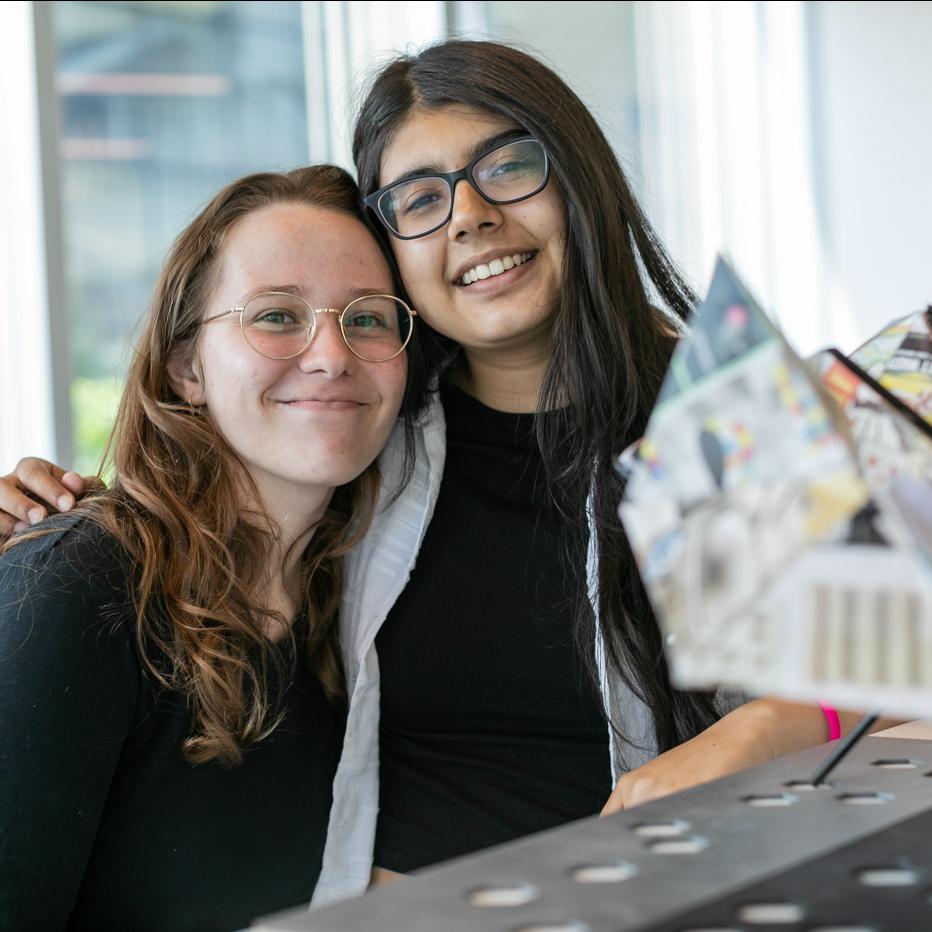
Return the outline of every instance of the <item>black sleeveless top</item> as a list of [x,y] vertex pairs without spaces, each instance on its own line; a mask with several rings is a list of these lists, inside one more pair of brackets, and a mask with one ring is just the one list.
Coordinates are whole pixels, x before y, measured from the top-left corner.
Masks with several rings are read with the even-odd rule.
[[607,728],[597,690],[587,675],[572,636],[572,594],[583,564],[569,568],[563,554],[567,529],[555,510],[544,505],[541,458],[533,434],[534,415],[502,413],[489,408],[450,385],[440,389],[447,422],[447,456],[439,498],[412,576],[376,639],[381,674],[380,805],[374,864],[403,873],[598,812],[611,791]]

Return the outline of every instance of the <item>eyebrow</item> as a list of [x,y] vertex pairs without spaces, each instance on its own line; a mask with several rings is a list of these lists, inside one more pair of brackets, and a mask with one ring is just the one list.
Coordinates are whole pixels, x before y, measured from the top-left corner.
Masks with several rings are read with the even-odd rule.
[[[267,292],[287,293],[303,299],[313,304],[305,295],[302,288],[293,284],[286,284],[282,285],[264,285],[250,291],[244,298],[242,302],[244,304],[258,295]],[[370,295],[388,294],[393,292],[394,286],[388,292],[384,288],[370,287],[348,288],[346,292],[350,300]]]
[[251,290],[243,300],[247,301],[264,292],[281,292],[290,294],[301,297],[300,290],[296,285],[290,284],[286,285],[263,285]]
[[[530,135],[526,130],[515,127],[489,137],[484,138],[471,145],[466,154],[466,165],[470,164],[481,155],[515,139],[526,137]],[[424,176],[448,174],[443,168],[436,164],[427,164],[405,171],[392,180],[381,187],[387,187],[405,181]]]

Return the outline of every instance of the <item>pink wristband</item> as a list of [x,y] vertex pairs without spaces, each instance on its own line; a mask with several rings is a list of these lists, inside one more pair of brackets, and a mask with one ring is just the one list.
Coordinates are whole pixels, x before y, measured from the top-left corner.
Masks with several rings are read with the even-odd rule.
[[826,704],[820,703],[820,707],[824,715],[828,727],[829,735],[828,740],[833,741],[841,737],[842,733],[840,719],[836,709]]

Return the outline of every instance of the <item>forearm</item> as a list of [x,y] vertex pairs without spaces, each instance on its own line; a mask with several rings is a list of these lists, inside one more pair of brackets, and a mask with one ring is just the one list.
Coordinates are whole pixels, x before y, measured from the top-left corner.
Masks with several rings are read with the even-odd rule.
[[[830,735],[826,718],[819,705],[793,702],[770,697],[750,701],[729,713],[697,736],[620,778],[603,812],[610,813],[737,772],[827,741]],[[851,730],[861,717],[858,712],[838,711],[843,734]],[[878,730],[894,724],[890,719],[877,720],[872,730]]]
[[[769,696],[752,700],[722,718],[699,737],[708,737],[715,742],[737,741],[742,744],[754,743],[759,745],[759,754],[750,754],[756,763],[786,755],[829,740],[828,723],[822,710],[817,704],[794,702]],[[865,713],[837,709],[843,736],[852,730]],[[898,724],[897,720],[882,717],[871,728],[871,733]]]

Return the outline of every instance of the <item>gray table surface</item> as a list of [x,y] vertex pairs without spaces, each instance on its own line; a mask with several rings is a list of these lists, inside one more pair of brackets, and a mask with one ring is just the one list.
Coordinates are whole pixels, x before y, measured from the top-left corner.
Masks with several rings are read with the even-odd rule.
[[[863,739],[833,774],[829,787],[812,790],[792,787],[793,781],[804,781],[831,746],[822,745],[603,819],[589,818],[422,871],[393,884],[318,911],[297,910],[260,920],[253,927],[266,932],[504,932],[575,929],[596,932],[643,929],[663,919],[687,914],[694,908],[932,808],[932,743],[891,737]],[[573,876],[579,866],[628,864],[630,878],[610,883],[579,883]],[[531,897],[525,905],[498,907],[473,905],[476,890],[516,887]],[[697,839],[698,853],[663,853],[657,842]],[[673,822],[671,839],[646,835],[649,826]],[[751,805],[752,797],[779,797],[785,793],[784,805]],[[901,767],[880,766],[879,761],[909,762]],[[862,793],[880,797],[857,798]]]

